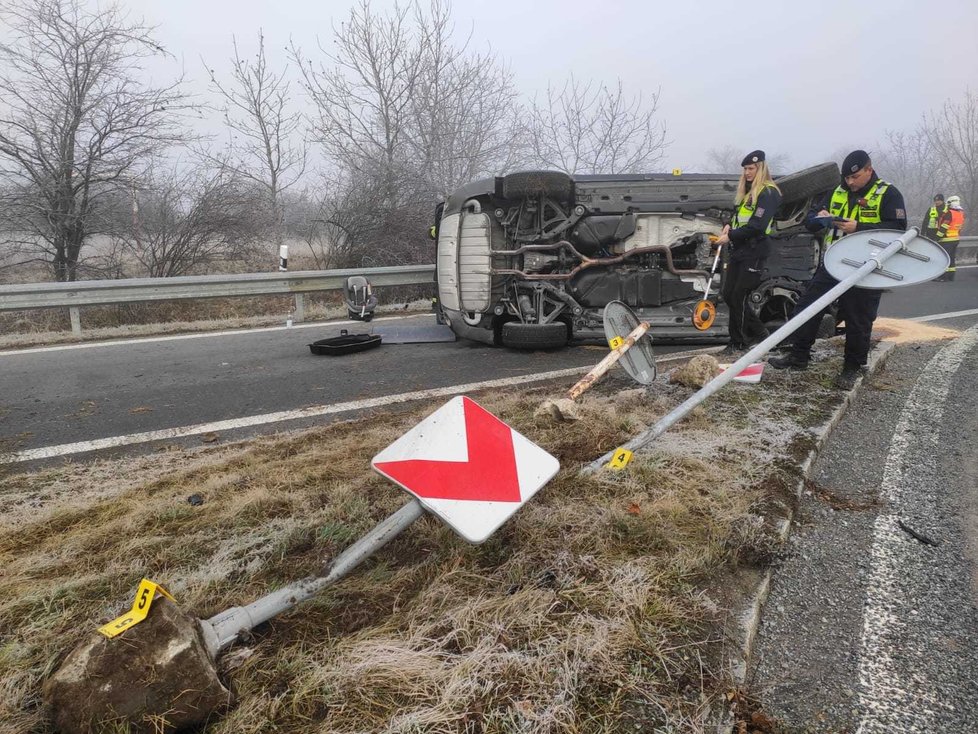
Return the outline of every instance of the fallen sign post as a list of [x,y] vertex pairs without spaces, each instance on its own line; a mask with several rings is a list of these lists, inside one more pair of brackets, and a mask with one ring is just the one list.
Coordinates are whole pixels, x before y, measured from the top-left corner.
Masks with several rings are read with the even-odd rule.
[[623,367],[633,379],[642,384],[651,384],[656,375],[654,356],[646,336],[650,327],[647,322],[640,322],[633,312],[621,301],[611,301],[604,308],[604,330],[611,351],[567,392],[569,399],[574,400],[598,381],[616,363],[620,360]]
[[90,732],[103,723],[124,721],[147,730],[179,729],[201,725],[230,704],[231,695],[218,678],[216,663],[218,655],[255,627],[292,608],[342,578],[429,510],[471,543],[482,543],[559,471],[559,461],[467,397],[459,396],[448,402],[372,459],[373,468],[411,493],[415,497],[348,548],[329,565],[324,576],[306,578],[275,591],[243,607],[234,607],[203,621],[183,612],[166,596],[153,603],[153,614],[111,639],[97,632],[74,649],[44,686],[44,698],[53,712],[57,728],[64,734]]
[[[888,230],[869,230],[848,235],[832,245],[825,254],[824,263],[830,274],[841,282],[758,344],[716,377],[648,429],[617,449],[607,453],[584,467],[583,472],[593,472],[603,467],[619,470],[625,467],[635,451],[646,446],[740,374],[745,369],[819,313],[841,295],[854,286],[877,289],[914,285],[938,277],[947,268],[948,254],[934,242],[918,236],[917,228],[911,228],[904,233]],[[887,243],[878,238],[899,235]],[[881,267],[886,261],[889,269]],[[898,259],[888,262],[895,255]]]

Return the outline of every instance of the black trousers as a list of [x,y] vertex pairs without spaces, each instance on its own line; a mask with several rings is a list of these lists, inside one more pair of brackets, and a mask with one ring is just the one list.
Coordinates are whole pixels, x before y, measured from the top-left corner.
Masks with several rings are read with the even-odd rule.
[[949,255],[950,261],[946,272],[949,279],[953,279],[956,269],[956,252],[959,242],[958,240],[954,240],[950,241],[943,241],[939,243]]
[[[859,367],[867,363],[873,324],[877,315],[882,291],[855,287],[845,292],[839,299],[840,316],[845,322],[845,367]],[[828,273],[823,266],[819,266],[793,311],[792,318],[835,287],[839,282]],[[826,308],[799,328],[792,337],[792,353],[803,359],[808,359]]]
[[724,274],[721,294],[724,301],[728,305],[730,314],[729,332],[731,344],[737,347],[745,347],[762,340],[769,334],[761,321],[748,304],[749,295],[761,282],[764,263],[764,258],[751,260],[730,260],[727,264]]

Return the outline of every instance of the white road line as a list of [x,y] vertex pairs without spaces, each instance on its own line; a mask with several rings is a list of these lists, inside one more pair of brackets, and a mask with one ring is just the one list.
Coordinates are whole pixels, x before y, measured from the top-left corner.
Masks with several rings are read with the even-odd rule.
[[978,309],[957,311],[918,317],[914,317],[908,320],[918,322],[927,322],[974,315],[978,314]]
[[531,375],[505,378],[385,396],[368,399],[244,417],[240,418],[140,433],[45,447],[13,453],[7,463],[17,463],[162,440],[171,440],[205,433],[226,431],[253,426],[388,406],[393,404],[459,394],[480,390],[505,387],[572,376],[588,371],[591,367],[576,367]]
[[[349,320],[345,321],[314,322],[295,324],[290,327],[284,326],[201,332],[164,336],[151,336],[138,338],[98,341],[21,349],[12,349],[0,351],[0,357],[7,356],[103,347],[109,347],[170,341],[226,336],[232,336],[279,331],[293,331],[299,329],[341,327],[351,325],[361,325],[369,329],[365,322]],[[394,320],[409,319],[419,314],[375,318],[371,323]]]
[[[182,438],[205,433],[227,431],[235,429],[380,407],[417,400],[455,395],[475,391],[543,381],[578,375],[591,370],[591,365],[528,375],[498,379],[384,396],[368,399],[244,417],[240,418],[153,431],[30,449],[0,457],[0,463],[19,463],[125,446]],[[659,364],[682,360],[716,348],[705,348],[669,354],[658,359]]]
[[939,443],[944,410],[952,381],[964,358],[978,343],[978,326],[974,326],[937,353],[920,374],[899,418],[886,460],[882,480],[882,495],[889,512],[881,512],[874,525],[871,570],[864,613],[859,670],[861,709],[865,712],[856,734],[889,734],[896,731],[929,733],[939,731],[936,713],[952,704],[944,699],[931,681],[904,666],[899,668],[894,661],[911,655],[904,622],[912,603],[900,589],[909,569],[919,562],[920,551],[897,526],[899,514],[913,494],[915,503],[923,501],[914,477],[925,477],[942,454]]

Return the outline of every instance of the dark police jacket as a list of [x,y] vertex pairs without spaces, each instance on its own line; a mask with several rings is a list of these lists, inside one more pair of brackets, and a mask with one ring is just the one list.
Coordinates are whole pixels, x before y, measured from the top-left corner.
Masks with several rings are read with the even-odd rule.
[[[903,196],[895,186],[889,184],[882,197],[880,205],[880,221],[876,223],[862,222],[857,219],[856,231],[862,231],[878,229],[890,229],[904,231],[908,228],[905,205]],[[829,210],[829,204],[832,198],[832,192],[813,204],[810,210],[805,223],[807,230],[816,233],[825,232],[826,228],[816,219],[817,212],[823,209]],[[880,180],[875,173],[867,185],[856,191],[849,191],[848,196],[848,208],[851,212]]]
[[778,189],[768,186],[759,195],[752,215],[746,224],[729,230],[728,235],[730,240],[729,257],[731,261],[754,261],[768,257],[771,250],[771,240],[766,233],[771,221],[780,205],[782,198]]

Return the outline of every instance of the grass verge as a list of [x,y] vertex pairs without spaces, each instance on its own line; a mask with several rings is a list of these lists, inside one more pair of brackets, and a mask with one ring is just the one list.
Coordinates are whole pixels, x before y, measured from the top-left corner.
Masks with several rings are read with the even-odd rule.
[[[260,628],[223,660],[226,680],[236,692],[236,708],[204,730],[209,734],[247,734],[270,731],[347,733],[684,732],[704,731],[729,688],[727,627],[737,595],[728,587],[743,569],[765,563],[776,549],[774,523],[791,503],[796,460],[810,445],[811,431],[841,398],[829,385],[838,357],[805,374],[771,374],[759,385],[731,385],[634,458],[626,473],[580,476],[580,466],[616,447],[692,393],[659,380],[649,389],[634,390],[617,371],[580,400],[584,419],[568,423],[534,415],[534,409],[555,387],[472,397],[561,460],[561,473],[486,544],[469,547],[432,517],[418,522],[351,576],[298,609]],[[182,607],[204,618],[319,570],[337,553],[404,502],[405,495],[368,470],[369,458],[438,407],[441,402],[241,444],[9,474],[0,495],[6,507],[0,555],[0,732],[49,732],[39,698],[40,682],[82,637],[126,608],[141,577],[167,585]],[[194,492],[205,500],[197,507],[186,501]]]

